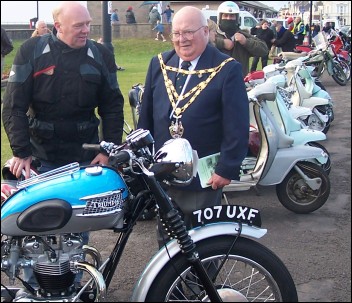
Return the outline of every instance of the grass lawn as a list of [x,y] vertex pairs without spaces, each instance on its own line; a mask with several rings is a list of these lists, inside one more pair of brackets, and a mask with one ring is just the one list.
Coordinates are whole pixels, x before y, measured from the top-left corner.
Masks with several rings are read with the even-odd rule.
[[[118,82],[125,99],[125,119],[128,124],[132,126],[133,125],[131,112],[128,97],[128,93],[132,86],[138,83],[144,83],[147,70],[151,58],[159,53],[172,48],[171,42],[166,42],[156,41],[153,39],[125,39],[121,40],[114,40],[113,43],[115,58],[118,65],[124,67],[126,70],[117,72]],[[7,138],[3,128],[3,124],[1,122],[1,168],[6,160],[12,157],[12,155]],[[16,51],[22,43],[24,41],[14,41],[14,49],[5,59],[5,64],[4,73],[10,70]],[[261,69],[261,62],[259,62],[258,69]],[[3,88],[1,91],[1,96],[3,96],[4,90]]]

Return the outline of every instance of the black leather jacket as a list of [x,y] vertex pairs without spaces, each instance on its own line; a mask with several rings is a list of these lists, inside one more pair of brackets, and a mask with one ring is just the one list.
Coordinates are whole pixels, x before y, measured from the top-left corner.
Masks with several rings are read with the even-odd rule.
[[[43,36],[30,39],[23,43],[16,55],[4,97],[2,119],[14,156],[22,158],[32,156],[61,165],[76,161],[80,162],[92,160],[95,154],[82,150],[82,143],[98,143],[102,139],[118,144],[122,141],[124,115],[123,110],[124,99],[118,86],[116,75],[117,68],[111,51],[101,44],[88,40],[85,47],[78,49],[72,49],[52,35],[48,34]],[[98,137],[98,130],[99,120],[95,113],[96,108],[102,122],[103,139]]]

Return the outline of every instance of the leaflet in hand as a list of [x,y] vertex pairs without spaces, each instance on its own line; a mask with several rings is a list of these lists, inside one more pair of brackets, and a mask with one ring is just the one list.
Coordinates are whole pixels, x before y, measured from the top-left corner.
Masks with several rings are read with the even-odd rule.
[[205,188],[211,186],[207,184],[207,183],[211,177],[214,172],[220,156],[220,152],[201,158],[199,158],[198,163],[198,173],[200,180],[200,181],[202,188]]

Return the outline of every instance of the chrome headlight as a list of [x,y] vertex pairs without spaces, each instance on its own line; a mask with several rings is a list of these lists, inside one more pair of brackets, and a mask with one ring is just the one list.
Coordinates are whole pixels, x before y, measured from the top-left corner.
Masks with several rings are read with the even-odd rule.
[[193,176],[193,165],[194,165],[192,148],[188,140],[181,138],[177,138],[175,139],[171,139],[164,143],[162,147],[155,153],[154,159],[156,163],[170,164],[174,165],[175,169],[168,174],[166,179],[173,185],[180,186],[185,186],[190,184],[192,180]]

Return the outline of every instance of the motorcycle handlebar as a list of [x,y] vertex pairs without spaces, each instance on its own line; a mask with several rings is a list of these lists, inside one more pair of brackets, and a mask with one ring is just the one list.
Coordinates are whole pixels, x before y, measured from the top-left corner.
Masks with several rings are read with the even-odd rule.
[[131,158],[131,157],[130,153],[126,150],[122,150],[117,153],[118,154],[110,155],[108,160],[110,165],[114,165],[122,163],[127,163]]
[[101,150],[100,145],[101,144],[90,144],[84,143],[83,145],[82,143],[82,148],[86,150],[90,150],[99,151]]
[[90,144],[86,143],[82,144],[82,148],[86,150],[90,150],[102,152],[107,153],[109,154],[109,158],[108,160],[110,165],[115,165],[121,163],[127,163],[131,158],[130,152],[126,150],[114,150],[114,144],[103,141],[99,144]]

